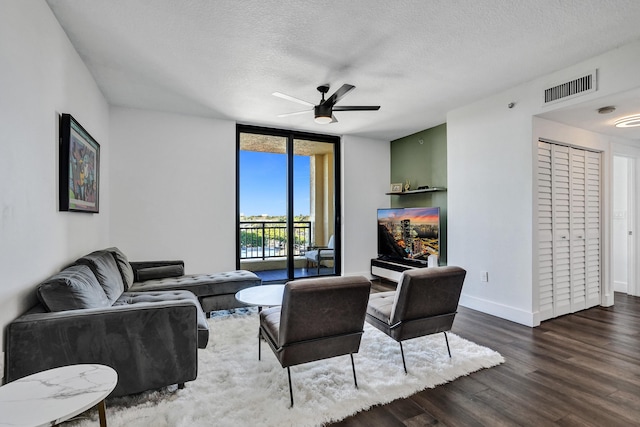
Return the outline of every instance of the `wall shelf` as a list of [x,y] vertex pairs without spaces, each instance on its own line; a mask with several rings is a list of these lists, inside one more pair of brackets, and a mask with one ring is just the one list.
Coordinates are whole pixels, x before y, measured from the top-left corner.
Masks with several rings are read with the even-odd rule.
[[396,195],[401,196],[415,194],[426,193],[433,192],[446,191],[447,189],[443,187],[431,187],[433,188],[422,189],[412,190],[401,192],[388,192],[384,194],[389,195]]

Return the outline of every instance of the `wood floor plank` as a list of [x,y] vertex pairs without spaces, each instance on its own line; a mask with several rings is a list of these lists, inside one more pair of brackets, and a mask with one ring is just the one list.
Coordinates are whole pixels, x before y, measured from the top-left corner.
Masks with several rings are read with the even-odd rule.
[[457,414],[455,419],[449,418],[446,422],[448,425],[455,426],[489,425],[498,427],[513,425],[513,421],[501,414],[498,409],[483,403],[477,399],[475,395],[471,393],[467,393],[452,386],[434,393],[435,389],[427,390],[420,392],[411,398],[429,412],[439,419],[444,417],[446,409],[454,404]]
[[[557,400],[555,394],[559,392],[537,383],[516,371],[514,371],[506,364],[495,368],[477,372],[474,376],[483,376],[478,380],[484,382],[488,385],[489,389],[496,391],[504,396],[504,400],[509,402],[521,413],[522,419],[542,417],[549,420],[558,420],[565,416],[570,412],[565,408],[557,405]],[[495,384],[500,384],[500,387],[496,387]]]
[[431,414],[425,413],[422,408],[410,399],[399,399],[385,406],[386,411],[387,410],[395,417],[406,425],[415,423],[418,420],[428,423],[424,425],[431,425],[431,423],[437,423],[437,420]]
[[[364,411],[330,426],[353,427],[407,427],[436,425],[443,426],[614,426],[640,425],[640,298],[616,293],[614,307],[597,307],[543,322],[538,328],[531,328],[468,309],[460,306],[452,331],[462,337],[500,352],[505,358],[505,364],[480,371],[433,389],[424,390],[406,399],[402,399]],[[394,289],[389,283],[373,287],[372,292]]]
[[541,371],[527,375],[536,381],[546,385],[550,388],[559,389],[563,389],[564,394],[558,397],[558,402],[570,409],[571,413],[576,414],[598,423],[602,426],[617,426],[632,425],[640,419],[640,414],[625,406],[616,404],[611,400],[604,397],[592,395],[588,389],[582,389],[570,384],[566,383],[563,378],[551,375],[545,372]]
[[523,427],[529,426],[532,427],[547,425],[557,420],[553,418],[549,418],[545,416],[542,411],[538,412],[527,403],[507,394],[504,394],[494,389],[490,389],[476,395],[477,399],[485,405],[490,406],[498,411],[504,417],[510,420],[510,424],[517,424]]
[[374,406],[374,407],[366,411],[361,412],[355,415],[338,422],[329,425],[336,427],[405,427],[404,423],[396,418],[385,406]]

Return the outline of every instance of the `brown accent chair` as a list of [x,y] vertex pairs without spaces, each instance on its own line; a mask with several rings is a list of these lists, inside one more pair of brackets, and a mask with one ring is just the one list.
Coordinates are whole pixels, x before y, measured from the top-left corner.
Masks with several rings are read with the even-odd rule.
[[260,336],[266,340],[283,368],[287,367],[291,405],[293,404],[290,367],[309,362],[349,354],[351,358],[355,387],[357,383],[353,354],[358,352],[362,334],[371,284],[369,280],[362,276],[332,277],[297,280],[286,283],[283,295],[282,306],[264,309],[260,313],[260,321],[258,355],[260,360]]
[[400,277],[396,291],[375,293],[370,296],[366,317],[367,322],[399,342],[405,374],[407,372],[402,341],[443,331],[450,358],[451,354],[446,332],[451,329],[456,313],[466,271],[460,267],[448,266],[444,267],[423,268],[404,271]]

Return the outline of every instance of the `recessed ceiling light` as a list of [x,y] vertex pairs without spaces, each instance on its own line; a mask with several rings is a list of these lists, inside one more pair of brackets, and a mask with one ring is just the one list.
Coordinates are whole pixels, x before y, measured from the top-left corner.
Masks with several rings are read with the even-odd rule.
[[613,106],[606,106],[598,109],[597,112],[600,114],[608,114],[613,112],[617,109]]
[[636,127],[640,126],[640,114],[636,114],[638,115],[635,115],[624,117],[615,121],[615,126],[618,127]]

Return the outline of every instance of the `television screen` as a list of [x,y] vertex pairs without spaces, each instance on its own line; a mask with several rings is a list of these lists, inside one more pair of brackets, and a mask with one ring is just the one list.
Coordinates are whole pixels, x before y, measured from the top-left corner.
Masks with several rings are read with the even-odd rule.
[[440,207],[425,207],[423,208],[400,208],[378,209],[377,219],[378,225],[378,256],[382,259],[401,259],[427,261],[429,255],[439,255]]

